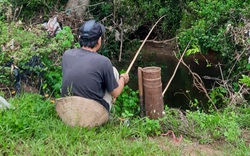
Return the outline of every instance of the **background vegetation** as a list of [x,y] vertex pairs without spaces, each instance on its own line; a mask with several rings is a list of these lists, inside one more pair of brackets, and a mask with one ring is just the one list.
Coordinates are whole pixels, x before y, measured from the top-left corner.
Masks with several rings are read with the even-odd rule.
[[[249,138],[245,138],[245,133],[249,132],[250,68],[250,13],[249,2],[241,0],[216,0],[210,1],[200,0],[196,1],[186,0],[175,1],[171,0],[157,0],[153,2],[148,0],[131,1],[133,0],[122,1],[114,0],[105,2],[96,0],[91,1],[86,12],[86,16],[80,19],[72,19],[63,8],[67,1],[45,0],[46,1],[34,0],[19,1],[4,0],[0,2],[0,43],[1,47],[0,54],[0,92],[2,96],[8,99],[15,109],[0,111],[0,152],[4,155],[24,155],[28,153],[32,155],[50,154],[69,155],[81,155],[88,154],[92,155],[109,154],[117,155],[121,153],[128,155],[167,155],[174,151],[177,155],[181,155],[180,149],[174,149],[169,153],[148,140],[148,136],[159,136],[169,130],[173,131],[178,135],[182,134],[186,138],[198,139],[199,143],[213,143],[217,141],[226,142],[228,151],[223,152],[229,155],[249,155]],[[130,56],[136,49],[158,19],[165,14],[166,16],[153,32],[149,40],[162,41],[175,38],[181,55],[186,46],[190,42],[186,55],[191,55],[195,53],[208,54],[215,54],[219,61],[218,65],[208,61],[207,65],[217,66],[220,70],[221,74],[211,90],[207,89],[209,110],[198,109],[193,111],[186,111],[165,107],[166,115],[163,119],[153,120],[146,118],[139,118],[138,92],[131,89],[127,86],[117,101],[118,105],[112,111],[112,120],[104,126],[92,129],[76,128],[67,127],[59,120],[54,109],[54,104],[49,100],[60,96],[61,80],[61,56],[66,49],[79,47],[76,39],[78,26],[82,21],[93,18],[107,25],[107,31],[101,53],[111,59],[113,63],[126,63],[130,61]],[[40,25],[54,15],[58,16],[62,29],[56,36],[50,36]],[[22,92],[17,92],[18,81],[21,77],[27,87],[22,86]],[[36,94],[22,94],[27,91],[41,93],[43,97]],[[122,60],[119,60],[121,46],[123,50]],[[42,84],[38,84],[38,79],[42,77]],[[48,94],[49,99],[44,99]],[[129,141],[130,145],[126,145]]]

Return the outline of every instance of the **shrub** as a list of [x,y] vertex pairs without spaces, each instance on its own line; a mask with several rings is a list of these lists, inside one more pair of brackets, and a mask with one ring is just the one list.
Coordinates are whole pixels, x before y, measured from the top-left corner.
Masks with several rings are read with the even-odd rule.
[[140,111],[140,107],[138,103],[139,101],[138,95],[138,91],[134,91],[126,85],[123,90],[121,94],[117,99],[115,105],[113,106],[114,108],[114,113],[118,116],[126,118],[130,117],[134,117],[139,116]]
[[198,0],[200,1],[192,1],[188,2],[186,13],[184,14],[181,23],[181,27],[178,31],[178,41],[181,51],[183,51],[189,41],[192,41],[187,52],[188,55],[199,52],[203,54],[207,54],[211,52],[215,52],[221,74],[221,81],[217,81],[210,93],[209,93],[213,102],[218,105],[228,105],[233,98],[234,94],[246,89],[247,88],[239,89],[241,88],[238,82],[242,74],[249,75],[248,50],[250,46],[249,37],[243,34],[249,30],[248,26],[249,22],[248,17],[250,16],[249,11],[249,2],[233,0],[226,0],[220,1],[216,0],[212,1]]
[[[49,38],[46,32],[41,30],[40,26],[38,25],[30,27],[24,26],[21,22],[15,23],[8,23],[0,22],[0,26],[2,31],[0,35],[3,40],[0,41],[0,43],[2,46],[2,51],[0,54],[0,60],[2,68],[0,69],[2,73],[0,82],[7,87],[12,87],[15,81],[15,77],[11,75],[11,65],[15,65],[19,69],[21,73],[25,70],[29,70],[29,75],[25,75],[29,82],[27,83],[33,84],[38,78],[39,73],[43,73],[42,75],[43,83],[41,87],[43,87],[44,91],[57,97],[60,96],[61,80],[62,76],[61,67],[61,57],[64,51],[72,47],[79,46],[78,44],[75,44],[74,37],[72,30],[68,27],[63,27],[62,31],[59,32],[55,38]],[[37,56],[42,61],[38,64],[32,65],[26,64],[35,56]]]

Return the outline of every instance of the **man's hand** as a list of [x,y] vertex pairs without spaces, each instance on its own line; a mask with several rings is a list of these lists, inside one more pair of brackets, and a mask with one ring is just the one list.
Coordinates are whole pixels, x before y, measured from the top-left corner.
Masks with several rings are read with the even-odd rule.
[[129,75],[125,73],[123,74],[121,74],[120,77],[121,78],[125,79],[124,80],[124,84],[127,84],[129,80]]
[[129,75],[125,73],[126,74],[122,74],[121,73],[120,78],[118,82],[118,84],[119,84],[117,88],[114,89],[111,93],[111,95],[114,97],[112,98],[116,98],[121,94],[123,87],[124,89],[125,84],[128,83],[129,79]]

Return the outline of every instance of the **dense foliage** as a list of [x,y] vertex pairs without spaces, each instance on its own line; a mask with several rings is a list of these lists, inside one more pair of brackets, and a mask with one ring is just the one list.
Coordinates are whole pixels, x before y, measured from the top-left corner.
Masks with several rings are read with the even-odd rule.
[[218,85],[209,93],[215,104],[217,102],[223,103],[223,105],[232,104],[243,104],[242,100],[239,102],[235,101],[235,96],[244,96],[245,100],[249,100],[249,88],[246,84],[239,80],[243,78],[250,80],[249,79],[250,62],[248,61],[250,57],[249,49],[250,47],[250,38],[249,31],[250,33],[249,23],[250,25],[249,16],[249,2],[232,0],[214,1],[206,1],[201,0],[197,1],[192,1],[185,7],[189,8],[183,16],[181,23],[181,27],[178,31],[178,40],[182,52],[190,40],[191,44],[186,53],[188,55],[199,52],[203,54],[212,53],[216,53],[218,60],[218,64],[214,64],[214,66],[218,66],[221,73],[220,81],[217,81]]
[[[95,18],[101,20],[105,19],[105,22],[107,22],[107,25],[113,25],[112,22],[115,22],[114,28],[120,32],[124,31],[126,38],[131,39],[132,36],[137,38],[144,39],[149,31],[153,25],[161,16],[166,15],[167,17],[162,21],[154,32],[154,35],[151,36],[151,38],[157,37],[158,40],[165,39],[170,37],[174,37],[178,28],[180,24],[180,20],[182,16],[180,13],[182,12],[181,3],[180,1],[170,0],[157,0],[153,1],[147,0],[140,0],[136,1],[132,0],[128,0],[124,1],[106,1],[106,3],[103,3],[94,8],[92,12],[91,12]],[[93,0],[90,4],[96,4],[100,2],[99,0]],[[120,27],[123,23],[122,28]]]
[[[124,57],[124,62],[129,55],[130,51],[135,49],[138,45],[135,39],[143,39],[156,20],[163,15],[167,15],[153,32],[152,37],[156,40],[166,39],[177,35],[177,40],[181,52],[189,42],[191,43],[186,52],[187,56],[198,52],[204,54],[214,52],[219,61],[219,64],[211,64],[219,67],[221,74],[220,80],[209,93],[210,111],[213,111],[215,105],[219,107],[223,107],[234,104],[244,104],[248,103],[249,97],[249,73],[250,65],[248,60],[250,44],[249,37],[249,12],[248,3],[244,1],[184,1],[177,2],[173,1],[160,1],[146,1],[109,1],[105,2],[91,1],[90,10],[86,14],[86,19],[92,16],[96,19],[101,21],[108,27],[104,43],[100,53],[109,57],[115,63],[118,58],[119,51],[123,45]],[[39,6],[44,11],[49,10],[48,14],[55,9],[59,11],[66,2],[62,1],[52,8],[53,1],[21,1],[17,2],[13,1],[5,1],[1,6],[1,37],[0,43],[2,47],[0,55],[1,69],[1,85],[10,87],[14,85],[14,89],[16,90],[18,83],[16,83],[18,77],[14,70],[19,68],[20,72],[26,72],[26,76],[23,78],[29,85],[50,95],[56,97],[60,97],[61,77],[61,55],[66,49],[79,46],[75,37],[77,33],[71,27],[64,25],[59,33],[54,37],[50,37],[45,31],[41,30],[41,23],[28,26],[21,21],[31,22],[25,17],[28,10],[32,12],[31,8],[35,9]],[[127,109],[118,108],[117,113],[121,115],[127,110],[127,114],[138,114],[138,112],[130,112],[128,108],[139,111],[135,108],[131,106],[136,103],[136,97],[131,103],[124,102],[127,96],[131,96],[128,91],[123,91],[124,95],[119,98]],[[28,62],[32,62],[35,55],[38,61],[31,66]],[[22,9],[17,17],[15,11],[17,8]],[[44,79],[41,82],[36,80],[41,77]],[[9,71],[14,71],[14,76]],[[142,14],[145,18],[140,18]],[[211,65],[208,59],[208,65]]]
[[19,18],[26,20],[36,20],[33,18],[35,18],[38,12],[45,15],[45,17],[41,17],[45,20],[48,16],[51,11],[57,7],[58,10],[62,9],[63,5],[67,3],[67,0],[59,0],[61,1],[55,0],[42,0],[44,1],[38,0],[17,0],[19,1],[13,0],[5,0],[11,3],[11,7],[13,11],[13,15],[12,18],[15,19],[21,19]]
[[[31,84],[32,87],[37,87],[36,84],[41,73],[44,80],[42,87],[44,91],[50,94],[52,92],[56,96],[60,95],[61,79],[61,62],[60,57],[62,54],[62,52],[72,46],[73,40],[73,35],[69,27],[64,27],[62,31],[54,38],[49,38],[46,32],[41,30],[39,26],[33,26],[32,31],[27,30],[31,29],[25,26],[20,22],[16,23],[8,23],[10,24],[2,23],[1,25],[2,29],[1,34],[2,40],[0,42],[3,48],[0,54],[0,61],[3,68],[1,68],[1,72],[4,73],[1,77],[1,82],[8,86],[12,86],[16,80],[16,76],[11,75],[11,71],[14,66],[19,69],[19,72],[22,73],[22,71],[29,71],[25,77],[25,81]],[[26,62],[32,61],[33,56],[37,56],[40,60],[29,63]]]

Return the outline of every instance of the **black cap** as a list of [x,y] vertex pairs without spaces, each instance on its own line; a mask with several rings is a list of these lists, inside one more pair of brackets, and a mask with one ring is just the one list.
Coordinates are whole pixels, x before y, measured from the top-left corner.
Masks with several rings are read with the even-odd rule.
[[93,41],[99,39],[99,37],[101,37],[105,32],[105,27],[101,24],[97,22],[94,20],[88,20],[90,21],[86,21],[79,29],[79,34],[81,38],[82,39],[88,41]]

